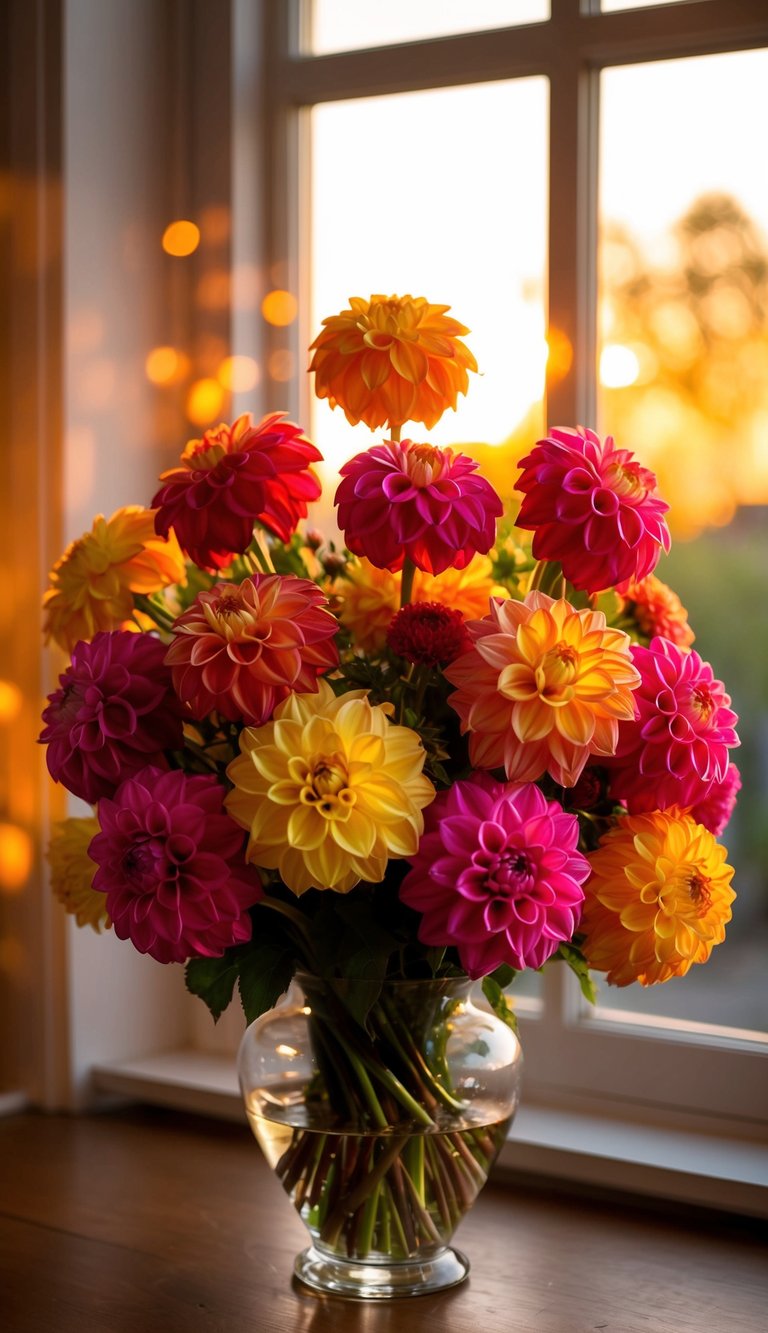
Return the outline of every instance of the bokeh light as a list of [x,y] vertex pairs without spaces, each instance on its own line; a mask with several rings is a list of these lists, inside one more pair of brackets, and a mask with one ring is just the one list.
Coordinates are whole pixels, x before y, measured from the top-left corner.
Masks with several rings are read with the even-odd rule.
[[20,713],[23,701],[23,697],[19,687],[9,681],[0,679],[0,723],[12,722]]
[[258,384],[260,377],[260,372],[258,364],[254,358],[244,355],[232,355],[222,361],[217,373],[217,377],[223,388],[231,392],[248,392]]
[[270,378],[276,382],[283,383],[290,381],[294,374],[295,358],[289,349],[278,349],[270,354],[268,361],[268,370]]
[[623,388],[635,383],[638,379],[640,371],[640,363],[637,355],[632,348],[622,344],[607,344],[602,350],[600,357],[599,374],[601,383],[609,388]]
[[185,354],[180,352],[174,346],[166,345],[153,348],[146,357],[145,364],[145,371],[148,379],[153,383],[160,385],[167,385],[177,383],[185,377],[189,370],[189,361]]
[[186,219],[180,219],[174,221],[167,226],[162,236],[162,247],[167,254],[176,257],[186,257],[192,254],[198,247],[200,240],[200,231],[196,224]]
[[276,289],[269,292],[263,299],[261,308],[264,319],[275,327],[285,327],[291,324],[296,318],[298,311],[298,304],[295,296],[287,290]]
[[547,335],[547,357],[546,372],[549,385],[557,384],[569,373],[573,360],[573,347],[570,339],[563,331],[556,327],[551,326]]
[[22,888],[29,876],[32,867],[33,855],[32,841],[25,830],[14,824],[0,822],[0,891],[7,893],[16,893]]
[[191,385],[186,402],[186,415],[191,422],[199,426],[208,426],[220,417],[224,403],[225,391],[217,379],[206,377],[196,381]]

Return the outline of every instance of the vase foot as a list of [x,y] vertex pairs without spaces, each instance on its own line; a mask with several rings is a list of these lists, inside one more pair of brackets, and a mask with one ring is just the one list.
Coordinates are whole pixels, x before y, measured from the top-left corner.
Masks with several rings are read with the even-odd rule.
[[459,1284],[468,1276],[469,1262],[461,1252],[449,1247],[440,1248],[430,1255],[408,1261],[382,1262],[366,1262],[329,1254],[312,1245],[297,1256],[294,1271],[299,1281],[314,1290],[347,1298],[367,1300],[387,1299],[433,1293]]

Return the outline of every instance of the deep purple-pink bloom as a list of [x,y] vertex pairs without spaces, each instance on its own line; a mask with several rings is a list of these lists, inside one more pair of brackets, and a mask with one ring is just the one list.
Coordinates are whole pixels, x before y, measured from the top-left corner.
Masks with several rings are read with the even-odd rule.
[[376,445],[352,458],[341,469],[342,480],[335,495],[339,525],[344,533],[347,547],[356,555],[365,557],[375,566],[395,572],[401,568],[406,556],[422,571],[438,575],[450,567],[463,570],[477,552],[486,553],[495,541],[495,521],[503,511],[503,504],[487,480],[476,475],[477,462],[452,450],[406,440]]
[[503,963],[518,969],[541,967],[563,941],[570,941],[579,922],[584,895],[581,885],[591,872],[588,860],[578,850],[579,820],[548,799],[534,783],[502,784],[478,773],[439,793],[425,813],[425,831],[412,865],[399,890],[402,901],[423,914],[418,933],[420,941],[430,946],[455,946],[467,972],[473,979],[487,974]]
[[515,485],[524,495],[516,526],[535,532],[532,547],[534,558],[560,562],[566,578],[576,588],[593,594],[628,579],[640,580],[653,571],[662,550],[669,551],[670,537],[664,514],[670,507],[656,493],[656,475],[636,462],[631,451],[617,448],[609,435],[603,443],[592,430],[553,429],[519,464],[523,472]]
[[705,797],[695,804],[690,811],[691,817],[716,836],[720,835],[729,823],[737,802],[737,796],[742,786],[740,771],[735,764],[729,763],[724,780],[715,782]]
[[113,798],[99,801],[98,816],[101,831],[91,842],[87,853],[98,865],[92,887],[107,894],[106,907],[118,938],[131,940],[137,950],[163,962],[183,962],[191,956],[221,956],[227,947],[251,939],[251,921],[247,911],[264,895],[257,871],[244,863],[244,832],[223,810],[224,789],[213,775],[188,775],[178,769],[165,772],[152,765],[120,785]]
[[609,770],[611,796],[625,802],[631,815],[665,809],[672,805],[693,806],[705,799],[715,785],[725,781],[729,763],[729,749],[740,744],[735,728],[738,718],[730,707],[731,700],[722,683],[714,678],[712,669],[694,650],[686,651],[665,638],[655,637],[647,648],[633,644],[632,659],[642,678],[633,695],[636,706],[636,719],[620,723],[616,758],[604,760]]
[[79,642],[74,649],[70,665],[60,677],[60,688],[52,694],[41,719],[47,724],[39,739],[48,746],[46,757],[50,775],[77,796],[91,803],[112,794],[121,782],[150,763],[167,768],[164,751],[182,748],[182,710],[172,686],[171,669],[164,664],[166,646],[148,635],[119,631],[97,633],[91,642]]

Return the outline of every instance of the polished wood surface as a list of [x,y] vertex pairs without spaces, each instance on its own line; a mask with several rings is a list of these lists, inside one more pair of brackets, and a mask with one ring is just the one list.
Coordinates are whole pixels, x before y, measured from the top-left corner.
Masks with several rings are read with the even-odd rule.
[[306,1234],[246,1128],[157,1110],[135,1108],[77,1118],[26,1114],[0,1120],[0,1327],[7,1333],[319,1333],[423,1333],[663,1333],[762,1333],[768,1326],[768,1256],[759,1224],[742,1219],[698,1215],[664,1216],[623,1204],[576,1199],[501,1183],[490,1185],[458,1233],[457,1244],[469,1254],[473,1269],[468,1283],[440,1295],[375,1305],[317,1297],[291,1284],[292,1261]]

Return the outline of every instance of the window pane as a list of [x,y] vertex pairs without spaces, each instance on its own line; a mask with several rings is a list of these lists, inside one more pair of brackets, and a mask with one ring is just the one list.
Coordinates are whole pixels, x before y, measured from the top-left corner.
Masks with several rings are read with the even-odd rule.
[[602,80],[600,307],[600,427],[634,450],[658,475],[661,492],[671,504],[672,552],[655,573],[680,594],[697,635],[695,647],[725,683],[740,717],[741,749],[734,755],[744,781],[737,812],[722,836],[735,872],[734,919],[706,967],[693,967],[687,977],[644,992],[601,990],[605,1005],[748,1028],[768,1026],[768,893],[768,831],[765,816],[768,782],[768,619],[766,604],[768,556],[768,177],[755,160],[755,135],[768,121],[768,51],[762,50],[607,70]]
[[311,51],[316,54],[378,46],[544,21],[550,17],[550,0],[474,0],[470,5],[464,0],[385,0],[314,0],[311,7]]
[[[346,308],[350,297],[378,293],[423,296],[432,303],[451,305],[452,314],[472,331],[465,337],[480,367],[455,414],[449,410],[431,432],[417,425],[409,433],[441,445],[464,445],[503,494],[511,494],[512,462],[540,429],[546,354],[544,308],[546,230],[547,86],[543,77],[323,105],[313,110],[312,328],[318,330],[322,318]],[[340,410],[315,403],[314,439],[335,470],[345,460],[377,440],[363,424],[351,429]]]
[[644,8],[654,8],[682,3],[688,3],[690,0],[601,0],[601,9],[602,13]]

